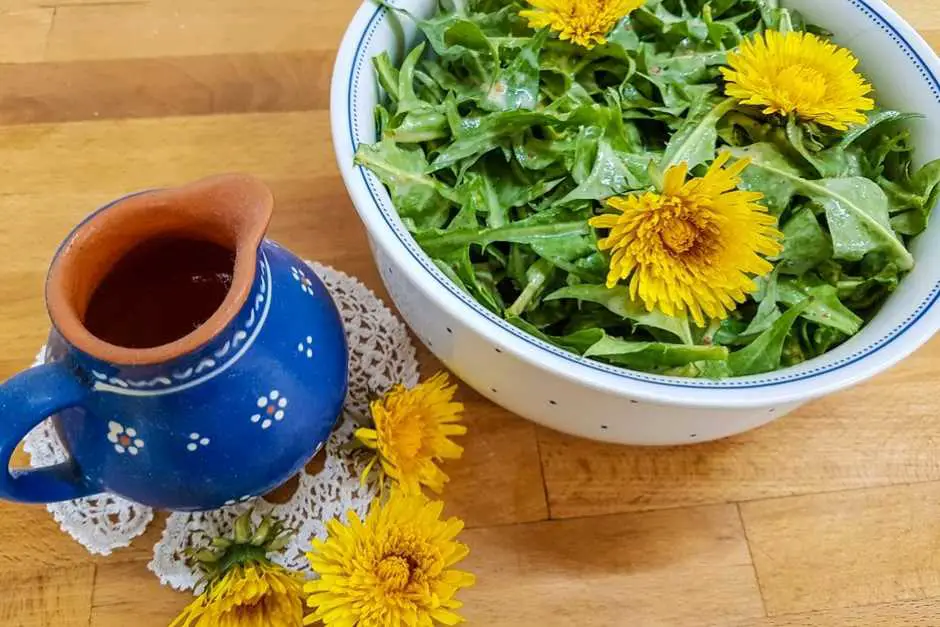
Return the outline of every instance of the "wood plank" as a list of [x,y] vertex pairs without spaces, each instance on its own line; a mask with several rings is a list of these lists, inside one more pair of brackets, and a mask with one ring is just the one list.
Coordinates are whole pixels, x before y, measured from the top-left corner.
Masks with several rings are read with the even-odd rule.
[[8,9],[0,8],[0,33],[4,33],[0,40],[0,63],[22,63],[42,60],[45,52],[47,40],[53,21],[54,10],[50,8],[16,8]]
[[[50,569],[37,574],[23,575],[15,570],[3,572],[4,591],[0,598],[0,623],[6,627],[87,627],[90,619],[92,591],[95,579],[95,567],[91,565],[78,567]],[[3,544],[5,549],[10,545]]]
[[[466,386],[462,386],[457,398],[466,404],[465,419],[469,434],[456,440],[465,448],[463,458],[446,462],[441,466],[451,479],[446,485],[442,497],[448,507],[448,514],[462,518],[468,528],[545,520],[548,516],[538,451],[535,426],[490,403]],[[421,371],[427,376],[442,368],[439,362],[422,346],[419,351],[425,366]]]
[[924,382],[940,378],[940,337],[900,365],[861,387],[817,401],[765,428],[727,440],[689,447],[665,448],[632,448],[591,442],[540,429],[539,437],[552,518],[561,518],[725,502],[927,481],[940,479],[940,455],[934,440],[935,400],[924,392]]
[[[331,147],[329,116],[327,111],[183,117],[164,119],[139,119],[0,127],[0,159],[4,164],[0,177],[0,187],[5,195],[22,194],[78,193],[107,192],[112,198],[122,193],[182,182],[222,171],[247,171],[267,179],[308,177],[326,171],[335,173],[335,161]],[[26,158],[25,155],[42,155],[42,158]]]
[[910,24],[919,31],[940,30],[940,7],[935,2],[920,0],[891,0],[888,4]]
[[0,573],[13,573],[21,570],[33,574],[40,574],[57,570],[66,570],[92,564],[93,558],[78,544],[67,535],[63,533],[44,506],[18,504],[0,501],[0,547],[4,547],[0,554]]
[[342,35],[359,3],[336,0],[321,0],[314,2],[298,2],[294,0],[268,0],[261,8],[256,0],[203,0],[197,3],[179,0],[154,3],[66,5],[58,7],[54,26],[49,35],[46,59],[52,61],[87,59],[164,57],[255,52],[278,52],[304,50],[336,50]]
[[923,484],[776,499],[743,504],[741,511],[768,614],[787,614],[940,596],[940,536],[937,532],[937,521],[940,517],[940,481]]
[[259,53],[151,59],[89,61],[0,65],[0,124],[43,123],[119,118],[310,110],[328,108],[330,79],[334,54],[324,51]]
[[180,593],[162,585],[157,577],[146,568],[147,561],[133,561],[121,563],[106,563],[98,566],[98,577],[92,602],[90,623],[90,627],[126,627],[131,624],[143,626],[168,625],[193,597],[187,593]]
[[642,625],[646,627],[686,625],[727,625],[732,621],[763,616],[762,607],[737,512],[734,506],[717,506],[688,510],[602,517],[567,521],[556,521],[471,530],[462,537],[472,550],[465,567],[477,575],[477,585],[461,594],[468,623],[492,627],[524,625],[565,626]]
[[894,627],[901,625],[908,627],[935,627],[940,613],[940,600],[936,599],[897,602],[825,611],[791,614],[767,618],[756,621],[750,619],[733,627]]

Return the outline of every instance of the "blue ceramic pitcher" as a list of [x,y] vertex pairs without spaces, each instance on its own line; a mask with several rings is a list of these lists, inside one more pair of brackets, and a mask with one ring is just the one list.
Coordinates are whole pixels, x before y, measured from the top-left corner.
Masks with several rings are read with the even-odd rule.
[[[195,510],[214,508],[268,492],[298,472],[324,443],[342,409],[347,383],[347,347],[339,313],[324,286],[299,258],[264,237],[273,208],[272,194],[262,183],[245,175],[223,175],[171,190],[150,191],[123,198],[95,212],[71,233],[51,263],[45,295],[53,327],[46,364],[16,375],[0,387],[0,498],[28,502],[61,501],[107,491],[156,508]],[[19,441],[35,426],[50,415],[71,457],[67,464],[26,471],[8,471],[10,458]]]

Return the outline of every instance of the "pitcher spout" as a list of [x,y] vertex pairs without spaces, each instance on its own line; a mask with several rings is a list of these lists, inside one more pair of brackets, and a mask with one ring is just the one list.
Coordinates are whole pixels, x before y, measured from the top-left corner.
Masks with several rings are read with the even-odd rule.
[[[55,329],[67,342],[94,359],[118,365],[145,366],[163,363],[194,351],[209,342],[235,318],[247,301],[255,279],[257,255],[273,211],[273,195],[264,183],[248,175],[228,174],[210,177],[178,188],[145,192],[116,201],[93,214],[73,231],[54,258],[46,285],[47,307]],[[201,272],[218,278],[218,298],[215,302],[211,286],[189,285],[189,289],[202,289],[200,303],[190,298],[172,299],[186,304],[191,321],[175,317],[170,306],[161,314],[167,321],[165,334],[126,339],[95,332],[95,318],[133,312],[133,307],[121,308],[123,298],[128,305],[148,299],[163,305],[173,285],[153,279],[163,272],[193,275],[191,281],[204,280],[184,264],[193,257],[201,259]],[[140,285],[135,285],[135,273],[139,276]],[[119,327],[109,322],[108,329]]]

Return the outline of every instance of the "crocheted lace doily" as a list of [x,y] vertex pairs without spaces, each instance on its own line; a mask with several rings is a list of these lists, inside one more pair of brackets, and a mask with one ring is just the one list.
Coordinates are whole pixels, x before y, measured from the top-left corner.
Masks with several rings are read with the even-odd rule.
[[[325,537],[325,522],[352,509],[364,516],[375,492],[375,485],[360,485],[361,463],[354,452],[344,447],[356,426],[356,417],[366,415],[370,398],[399,382],[411,387],[418,382],[418,364],[405,325],[387,309],[379,298],[357,280],[331,268],[308,262],[330,291],[342,316],[350,350],[349,390],[342,419],[326,444],[323,468],[315,473],[301,471],[295,493],[283,504],[270,503],[261,498],[208,512],[169,514],[161,540],[155,546],[150,568],[164,584],[180,590],[193,589],[199,577],[186,562],[185,551],[192,543],[203,544],[207,535],[214,536],[229,532],[235,519],[247,509],[254,508],[256,520],[268,512],[298,532],[284,551],[274,560],[292,569],[306,571],[308,566],[304,555],[313,537]],[[101,495],[48,505],[48,509],[62,529],[93,554],[109,555],[115,549],[127,546],[152,523],[154,515],[153,509],[110,494]],[[32,430],[23,445],[34,468],[64,462],[68,457],[49,420]],[[44,361],[44,348],[36,363]]]

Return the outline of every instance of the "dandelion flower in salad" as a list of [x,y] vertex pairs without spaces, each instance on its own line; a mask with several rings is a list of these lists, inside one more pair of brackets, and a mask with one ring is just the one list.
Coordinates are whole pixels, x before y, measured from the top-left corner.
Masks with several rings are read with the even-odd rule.
[[548,27],[553,31],[558,32],[560,38],[589,49],[596,45],[606,43],[606,37],[618,22],[644,4],[646,0],[528,0],[533,9],[520,11],[520,15],[528,20],[530,27],[537,29]]
[[794,115],[803,121],[811,121],[838,130],[846,130],[850,124],[863,124],[867,119],[863,112],[873,110],[875,103],[868,95],[872,90],[871,86],[855,69],[859,61],[848,49],[841,48],[810,33],[793,32],[785,33],[771,30],[743,42],[738,50],[728,54],[729,68],[722,68],[721,72],[727,82],[726,93],[738,99],[744,104],[762,107],[764,114]]
[[610,289],[622,281],[629,281],[631,298],[640,298],[650,312],[657,309],[672,317],[688,312],[699,326],[704,326],[706,318],[723,319],[756,288],[751,276],[769,273],[774,267],[761,255],[775,255],[782,249],[775,219],[757,202],[763,198],[761,193],[737,190],[741,175],[749,163],[744,159],[725,169],[731,154],[726,152],[717,158],[704,176],[688,180],[686,163],[671,167],[665,174],[662,193],[651,192],[612,198],[606,204],[617,212],[590,219],[591,227],[610,230],[599,243],[600,249],[612,251],[607,285]]

